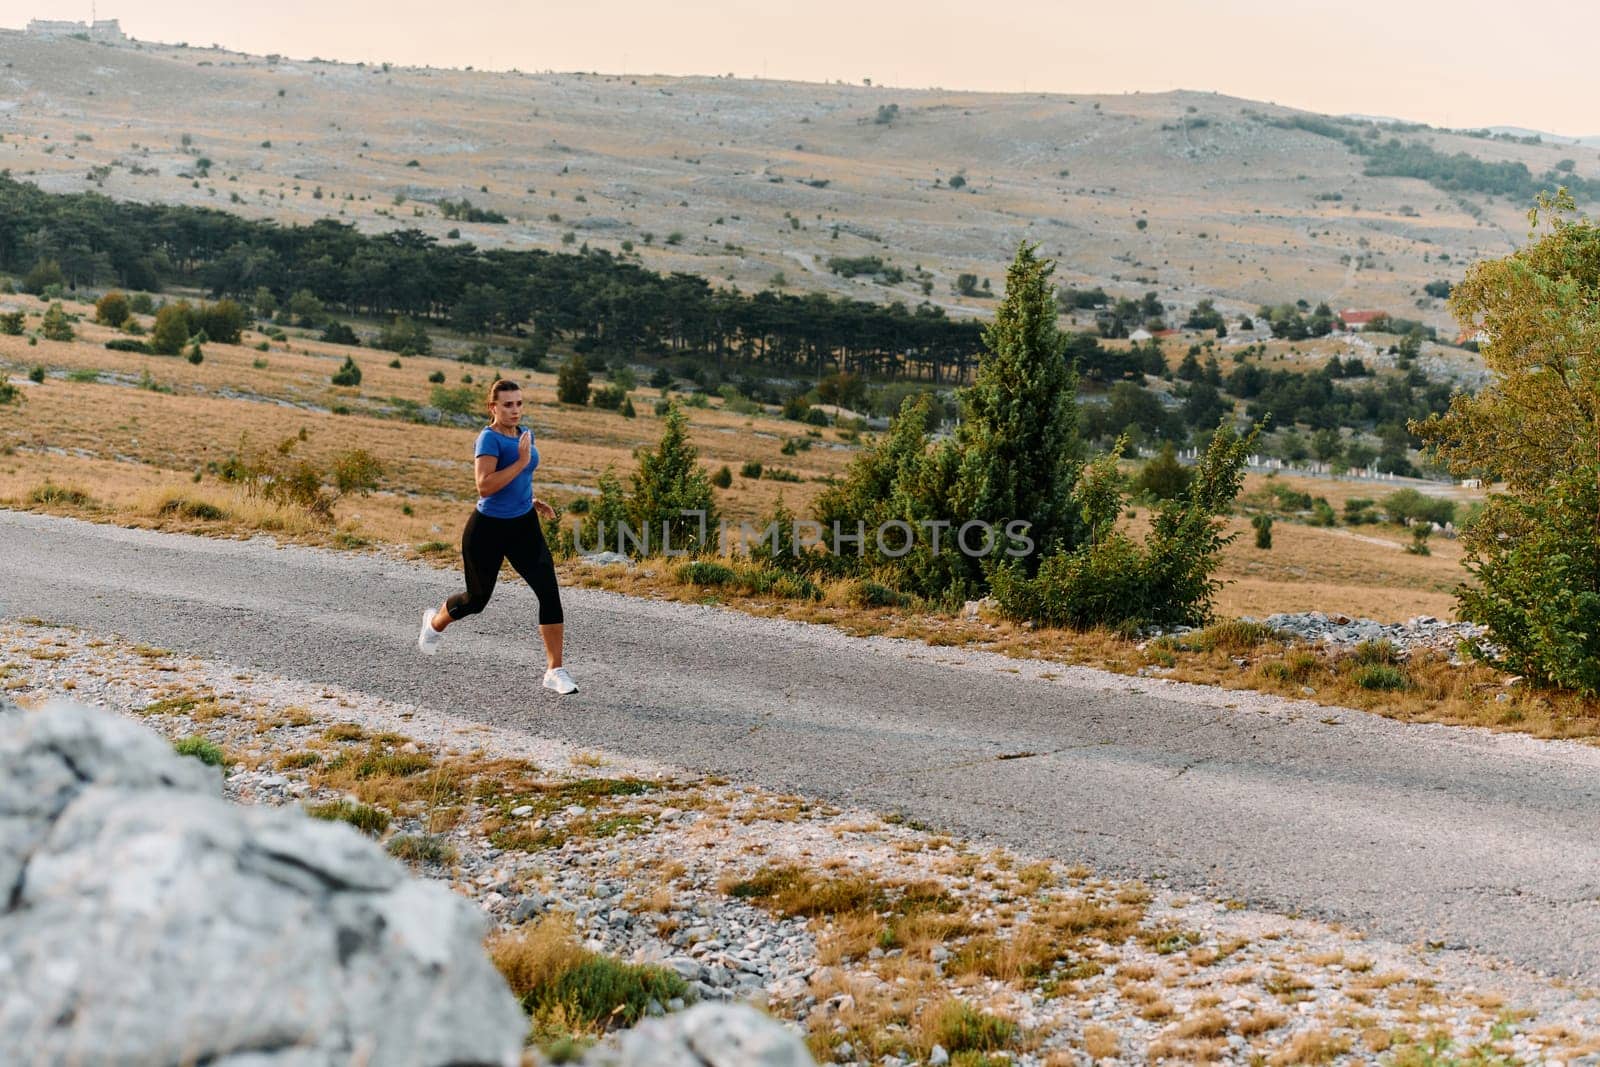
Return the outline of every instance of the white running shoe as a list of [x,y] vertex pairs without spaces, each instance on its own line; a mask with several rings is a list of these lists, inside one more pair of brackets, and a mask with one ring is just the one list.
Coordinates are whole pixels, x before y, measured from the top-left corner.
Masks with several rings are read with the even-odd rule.
[[419,651],[425,655],[435,655],[444,636],[442,632],[434,628],[432,621],[435,615],[435,609],[425,608],[422,615],[421,628],[418,639]]
[[552,690],[561,695],[571,694],[577,691],[578,687],[563,666],[546,670],[543,680],[543,687]]

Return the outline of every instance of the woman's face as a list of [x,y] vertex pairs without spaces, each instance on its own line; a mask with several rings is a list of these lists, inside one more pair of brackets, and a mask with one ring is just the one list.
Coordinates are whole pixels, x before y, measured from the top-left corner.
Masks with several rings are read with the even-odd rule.
[[516,425],[520,420],[523,402],[520,390],[507,390],[498,394],[490,405],[493,421],[501,425]]

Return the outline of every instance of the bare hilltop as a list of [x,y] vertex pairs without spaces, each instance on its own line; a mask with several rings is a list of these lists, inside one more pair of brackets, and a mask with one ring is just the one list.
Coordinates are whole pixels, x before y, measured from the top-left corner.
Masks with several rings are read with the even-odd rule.
[[1600,151],[1485,130],[1473,134],[1324,118],[1264,103],[1196,92],[1120,95],[1000,94],[738,79],[473,71],[339,63],[140,42],[117,44],[0,32],[0,167],[53,192],[96,191],[121,200],[185,203],[302,224],[329,217],[371,232],[407,228],[484,247],[599,248],[658,270],[691,272],[744,290],[820,291],[878,302],[934,302],[957,314],[989,306],[1016,243],[1028,239],[1059,260],[1062,283],[1185,305],[1210,297],[1226,310],[1299,299],[1345,308],[1379,308],[1447,327],[1448,311],[1423,286],[1458,279],[1467,262],[1506,253],[1526,236],[1527,197],[1447,187],[1420,177],[1374,176],[1362,147],[1394,136],[1448,158],[1462,152],[1483,164],[1600,179]]

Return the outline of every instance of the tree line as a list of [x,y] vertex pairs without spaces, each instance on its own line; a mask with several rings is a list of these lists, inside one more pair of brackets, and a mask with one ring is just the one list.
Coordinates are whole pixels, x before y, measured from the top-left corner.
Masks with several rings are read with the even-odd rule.
[[[1448,155],[1419,140],[1403,142],[1397,137],[1382,138],[1383,127],[1367,121],[1303,115],[1271,118],[1255,115],[1270,126],[1299,130],[1338,141],[1365,160],[1364,173],[1369,176],[1395,176],[1421,179],[1446,192],[1476,192],[1527,201],[1564,187],[1575,197],[1600,201],[1600,181],[1575,175],[1568,160],[1536,177],[1523,161],[1486,161],[1461,151]],[[1428,127],[1395,124],[1388,127],[1391,132],[1407,132]]]
[[781,371],[840,371],[886,377],[912,376],[940,383],[964,381],[981,350],[982,323],[949,319],[936,305],[879,305],[818,294],[740,293],[685,273],[658,274],[599,249],[573,254],[528,250],[480,249],[465,243],[444,244],[415,229],[366,236],[350,224],[324,219],[305,226],[285,226],[194,207],[116,202],[98,194],[49,194],[0,172],[0,269],[21,274],[48,263],[67,287],[114,285],[155,292],[172,283],[194,285],[255,307],[264,293],[279,307],[306,293],[337,313],[446,324],[470,334],[527,334],[563,341],[582,353],[692,355],[714,360],[719,368],[762,365]]

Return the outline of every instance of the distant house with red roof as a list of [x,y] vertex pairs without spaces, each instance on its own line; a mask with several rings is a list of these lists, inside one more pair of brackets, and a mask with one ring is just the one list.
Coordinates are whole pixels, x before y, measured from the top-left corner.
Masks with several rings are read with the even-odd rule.
[[1354,331],[1359,331],[1368,327],[1376,320],[1389,318],[1389,312],[1380,310],[1345,309],[1339,313],[1339,317],[1347,329]]

